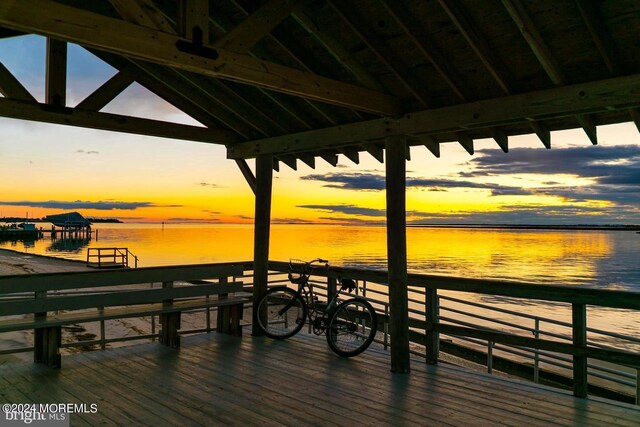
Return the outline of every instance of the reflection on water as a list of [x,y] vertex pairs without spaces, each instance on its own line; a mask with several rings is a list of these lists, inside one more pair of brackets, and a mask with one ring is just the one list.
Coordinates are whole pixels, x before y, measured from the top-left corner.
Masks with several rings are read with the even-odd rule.
[[[640,252],[640,236],[634,233],[615,231],[570,231],[409,228],[407,232],[408,246],[408,267],[411,272],[469,277],[503,279],[565,285],[586,285],[616,289],[637,290],[640,285],[640,270],[637,266],[636,254]],[[56,255],[76,259],[84,259],[87,247],[126,247],[140,258],[141,266],[147,266],[251,260],[253,255],[253,227],[246,225],[179,225],[165,224],[164,228],[158,224],[99,224],[99,240],[66,242],[43,239],[33,242],[23,248],[1,241],[0,246],[35,253]],[[337,265],[386,269],[386,230],[382,227],[360,227],[289,225],[273,225],[271,235],[270,258],[275,260],[325,258]]]

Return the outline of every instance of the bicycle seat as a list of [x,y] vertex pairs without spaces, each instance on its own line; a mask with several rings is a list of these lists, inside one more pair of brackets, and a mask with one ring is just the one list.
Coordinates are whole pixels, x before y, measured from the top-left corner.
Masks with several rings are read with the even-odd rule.
[[354,289],[358,288],[356,283],[353,279],[347,278],[341,278],[340,281],[341,287],[341,291],[345,291],[346,289],[350,294]]

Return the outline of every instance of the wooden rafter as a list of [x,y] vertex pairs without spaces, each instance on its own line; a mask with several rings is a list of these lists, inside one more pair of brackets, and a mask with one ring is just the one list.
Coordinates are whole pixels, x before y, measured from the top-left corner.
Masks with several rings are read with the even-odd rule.
[[402,3],[396,0],[380,0],[407,35],[429,61],[457,96],[459,98],[464,101],[468,101],[468,96],[463,89],[461,80],[454,68],[439,50],[425,29],[411,14]]
[[180,17],[179,24],[179,34],[191,40],[197,39],[195,42],[209,44],[209,4],[208,0],[181,0],[179,13]]
[[9,70],[0,62],[0,92],[4,97],[28,101],[35,101],[35,98],[31,94]]
[[152,29],[162,31],[171,34],[175,34],[175,29],[170,20],[157,9],[152,0],[109,0],[118,13],[122,16],[125,21],[131,22],[135,22],[142,26]]
[[388,135],[409,135],[434,134],[462,131],[468,129],[492,128],[516,122],[526,122],[552,117],[568,117],[582,114],[640,107],[640,94],[636,90],[640,83],[640,74],[599,81],[560,87],[545,90],[412,113],[397,119],[378,119],[312,131],[255,141],[240,143],[228,149],[228,157],[233,158],[253,157],[260,153],[300,152],[339,147],[356,144],[361,141],[378,140]]
[[133,67],[129,66],[120,71],[89,95],[86,98],[76,105],[76,108],[90,110],[99,111],[121,93],[135,81],[134,76]]
[[256,189],[256,180],[255,176],[247,163],[244,159],[236,159],[236,163],[252,191],[255,195]]
[[239,53],[245,53],[250,50],[253,46],[270,33],[279,23],[290,15],[295,7],[300,3],[300,0],[270,0],[249,16],[241,23],[222,37],[222,38],[215,43],[216,47]]
[[203,142],[226,145],[234,142],[238,139],[230,131],[206,128],[172,123],[79,109],[55,106],[25,101],[0,98],[0,116],[19,119],[104,130],[177,139]]
[[358,12],[358,8],[348,0],[327,0],[341,17],[379,59],[382,62],[386,65],[413,96],[425,106],[429,104],[427,95],[421,88],[422,84],[417,81],[415,74],[408,69],[403,63],[398,54],[388,47],[386,43],[364,20]]
[[189,44],[185,39],[115,19],[59,4],[49,0],[34,0],[27,2],[13,0],[3,2],[0,8],[0,24],[18,30],[32,32],[131,57],[215,77],[263,87],[281,92],[382,115],[393,115],[399,111],[399,103],[394,97],[320,76],[221,49],[198,49],[201,55],[181,50],[176,46],[185,46]]
[[597,3],[590,0],[575,0],[580,11],[583,20],[589,32],[611,75],[620,75],[620,67],[613,55],[613,42],[601,19],[600,14],[597,8]]
[[506,67],[497,57],[478,27],[471,19],[466,12],[460,2],[453,0],[439,0],[440,5],[445,11],[456,27],[465,38],[476,54],[499,85],[506,95],[514,92],[513,87],[513,79]]
[[[520,31],[549,77],[555,85],[560,86],[565,85],[567,81],[566,77],[554,55],[551,52],[535,24],[529,15],[525,7],[520,0],[502,0],[505,7],[511,17],[517,25]],[[578,116],[577,119],[593,145],[597,145],[597,134],[591,118]]]
[[363,144],[363,148],[370,154],[378,161],[381,163],[384,163],[384,149],[381,145],[373,143]]

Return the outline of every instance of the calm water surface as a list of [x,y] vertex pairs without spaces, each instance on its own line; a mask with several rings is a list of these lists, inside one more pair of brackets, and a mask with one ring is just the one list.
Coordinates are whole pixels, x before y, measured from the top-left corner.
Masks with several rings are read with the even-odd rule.
[[[602,288],[640,291],[640,269],[637,260],[640,249],[640,236],[634,232],[612,231],[566,231],[411,228],[407,231],[409,269],[413,272],[459,276],[504,279],[541,283],[594,286]],[[48,236],[31,244],[4,242],[0,243],[0,247],[26,252],[76,259],[86,259],[87,247],[126,247],[140,258],[140,266],[149,266],[251,260],[253,251],[253,227],[249,225],[202,225],[166,224],[163,229],[160,224],[97,224],[98,238],[81,245],[73,245],[61,240],[51,241]],[[272,225],[270,258],[276,260],[324,258],[329,259],[331,264],[386,269],[386,236],[384,227],[309,226],[303,225]]]

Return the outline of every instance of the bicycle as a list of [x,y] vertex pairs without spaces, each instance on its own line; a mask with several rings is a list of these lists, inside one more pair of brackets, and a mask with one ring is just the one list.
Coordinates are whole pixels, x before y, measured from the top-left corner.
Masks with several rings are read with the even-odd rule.
[[325,303],[320,303],[309,280],[313,269],[328,268],[328,261],[318,258],[308,262],[290,259],[288,275],[290,282],[297,285],[297,291],[285,285],[269,288],[259,299],[256,318],[258,328],[265,336],[275,339],[287,339],[298,333],[308,320],[316,335],[326,334],[328,344],[332,351],[340,356],[347,357],[355,356],[366,350],[372,342],[377,331],[377,317],[374,309],[369,302],[358,296],[342,301],[338,296],[351,293],[358,287],[353,279],[340,279],[341,288]]

